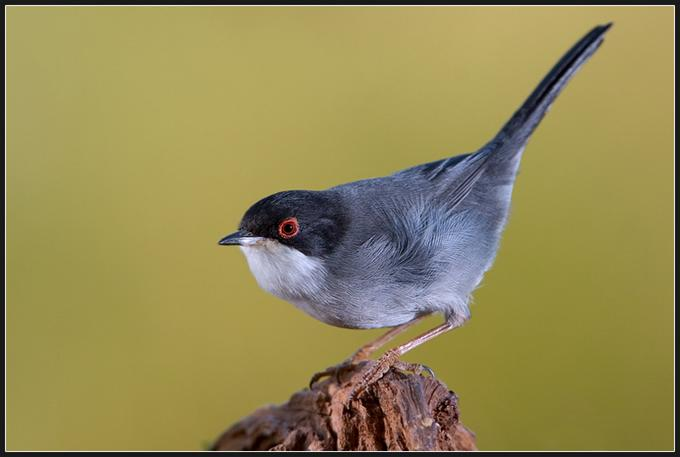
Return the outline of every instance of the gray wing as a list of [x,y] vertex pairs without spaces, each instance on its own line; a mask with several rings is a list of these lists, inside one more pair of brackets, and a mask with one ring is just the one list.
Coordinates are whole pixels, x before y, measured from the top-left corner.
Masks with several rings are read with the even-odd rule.
[[[333,278],[342,283],[344,277],[352,287],[343,299],[348,303],[379,303],[381,309],[394,315],[405,312],[415,315],[440,311],[448,315],[468,316],[467,305],[470,293],[481,279],[486,260],[479,257],[487,254],[478,252],[477,246],[491,244],[481,240],[486,237],[476,211],[464,210],[460,203],[456,212],[443,200],[437,198],[440,190],[438,183],[445,182],[449,172],[445,172],[433,181],[419,173],[404,173],[382,178],[357,182],[333,189],[342,195],[351,213],[349,234],[342,244],[342,249],[335,252]],[[474,170],[478,163],[473,161],[462,179],[455,180],[453,199],[468,194],[460,202],[465,202],[470,196],[470,187],[467,183],[475,174]]]

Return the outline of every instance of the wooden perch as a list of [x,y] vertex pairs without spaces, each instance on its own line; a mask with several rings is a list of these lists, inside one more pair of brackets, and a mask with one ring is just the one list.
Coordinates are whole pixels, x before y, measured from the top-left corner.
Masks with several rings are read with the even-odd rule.
[[257,410],[225,431],[213,446],[214,450],[476,450],[474,434],[460,423],[457,396],[438,380],[392,369],[380,380],[371,386],[348,406],[346,400],[366,364],[375,363],[371,361],[345,367],[337,374],[319,382],[311,389],[305,389],[294,394],[287,403],[279,406],[268,406]]

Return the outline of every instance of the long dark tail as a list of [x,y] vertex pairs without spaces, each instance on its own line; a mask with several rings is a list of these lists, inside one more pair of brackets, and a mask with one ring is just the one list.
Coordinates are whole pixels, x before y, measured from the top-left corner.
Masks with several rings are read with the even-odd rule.
[[[405,171],[418,170],[426,173],[427,178],[433,181],[450,169],[461,170],[455,176],[454,185],[445,188],[442,194],[448,208],[452,210],[470,193],[478,180],[482,179],[498,184],[512,184],[519,162],[514,160],[523,149],[529,138],[556,98],[579,69],[596,51],[604,40],[604,34],[613,24],[609,23],[594,28],[572,47],[560,60],[541,82],[495,137],[483,147],[473,154],[452,157],[413,168]],[[510,193],[507,200],[509,204]]]
[[560,60],[547,75],[491,142],[479,152],[489,148],[493,150],[492,155],[499,159],[510,158],[522,150],[529,138],[556,98],[574,75],[581,67],[596,51],[603,42],[606,31],[611,27],[612,23],[608,23],[594,28],[572,47]]

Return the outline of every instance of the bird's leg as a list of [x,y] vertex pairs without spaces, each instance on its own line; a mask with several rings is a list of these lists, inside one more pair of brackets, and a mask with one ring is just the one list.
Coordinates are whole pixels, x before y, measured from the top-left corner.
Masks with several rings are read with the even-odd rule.
[[420,373],[423,369],[430,370],[420,365],[411,364],[399,361],[399,357],[418,346],[438,336],[462,325],[463,321],[460,322],[448,320],[446,322],[435,328],[395,348],[388,351],[378,359],[375,365],[371,366],[351,392],[348,399],[348,403],[372,384],[379,380],[392,366],[403,368]]
[[397,336],[426,317],[427,316],[420,316],[413,320],[395,327],[390,330],[378,338],[364,345],[360,348],[350,357],[338,365],[330,367],[323,371],[314,374],[309,383],[310,388],[320,379],[326,376],[335,375],[342,369],[356,363],[367,359],[377,350],[392,340]]
[[348,359],[353,363],[360,361],[366,360],[377,350],[414,325],[422,320],[425,316],[421,316],[409,322],[400,325],[391,329],[380,337],[364,345],[358,350]]

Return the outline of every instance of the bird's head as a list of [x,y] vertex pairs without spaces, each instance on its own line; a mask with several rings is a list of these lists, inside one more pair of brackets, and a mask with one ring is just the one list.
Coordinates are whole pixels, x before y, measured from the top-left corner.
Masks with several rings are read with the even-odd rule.
[[219,245],[239,245],[246,251],[250,248],[256,249],[264,247],[285,247],[296,250],[306,256],[321,257],[328,255],[337,247],[346,229],[346,213],[338,196],[330,192],[293,190],[276,193],[260,200],[250,207],[242,218],[238,231],[219,240]]
[[336,249],[346,230],[346,214],[338,196],[328,192],[298,191],[286,191],[269,196],[255,203],[244,215],[237,231],[221,239],[219,245],[239,245],[247,260],[251,271],[262,288],[279,297],[303,306],[318,296],[328,272],[327,266],[324,258]]

